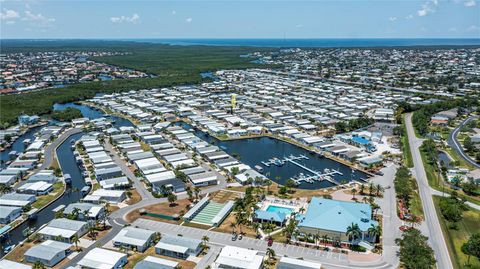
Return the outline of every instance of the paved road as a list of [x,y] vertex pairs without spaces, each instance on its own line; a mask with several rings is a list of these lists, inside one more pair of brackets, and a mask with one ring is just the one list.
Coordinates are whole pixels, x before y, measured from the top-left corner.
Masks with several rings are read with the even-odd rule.
[[451,148],[455,150],[463,159],[477,168],[480,168],[480,164],[476,162],[465,153],[462,146],[458,140],[457,141],[457,136],[462,127],[470,121],[476,119],[473,117],[469,117],[464,121],[456,128],[455,128],[453,132],[451,132],[448,138],[447,142]]
[[[52,165],[54,158],[56,155],[56,150],[58,146],[59,146],[67,139],[72,135],[82,132],[82,129],[78,128],[72,128],[64,132],[45,148],[44,153],[44,157],[43,162],[40,167],[34,169],[30,175],[31,176],[36,174],[42,170],[48,169]],[[21,181],[16,185],[16,189],[22,186],[28,182],[26,181]]]
[[143,201],[144,200],[148,200],[154,198],[152,194],[143,186],[143,184],[135,175],[126,164],[126,162],[119,156],[117,152],[113,147],[108,141],[108,139],[106,139],[104,144],[105,148],[111,155],[115,163],[120,167],[122,171],[129,179],[133,181],[134,187],[140,195]]
[[[112,227],[108,234],[107,234],[89,247],[85,249],[73,258],[65,265],[61,268],[67,268],[67,267],[76,265],[89,251],[98,246],[102,246],[104,245],[114,238],[123,227],[124,225],[129,224],[125,217],[129,213],[137,209],[147,206],[159,203],[164,203],[168,202],[167,198],[148,198],[141,201],[133,205],[118,209],[118,210],[110,214],[109,219],[109,223]],[[218,185],[216,185],[206,188],[202,189],[200,193],[202,195],[218,191],[227,187],[227,184],[225,180],[220,180]],[[186,193],[182,193],[177,195],[178,200],[189,198]],[[139,193],[142,193],[141,189],[145,189],[143,185],[140,185]]]
[[[201,239],[205,235],[209,237],[210,244],[214,246],[221,246],[230,245],[245,248],[257,249],[260,253],[265,254],[267,247],[267,241],[263,240],[245,237],[241,240],[231,241],[231,234],[210,231],[197,228],[188,227],[145,219],[138,219],[131,225],[137,227],[152,230],[166,234],[176,235],[180,234],[183,236],[197,239]],[[348,268],[392,268],[391,265],[378,261],[370,263],[356,264],[351,264],[348,260],[347,255],[343,254],[323,251],[311,248],[307,248],[293,245],[287,245],[274,242],[271,248],[275,251],[277,256],[285,256],[297,258],[301,257],[306,260],[321,262],[323,268],[343,269]]]
[[412,172],[417,181],[425,217],[425,222],[421,227],[422,232],[429,237],[429,243],[434,251],[437,262],[437,267],[443,269],[453,268],[449,254],[433,202],[431,189],[429,185],[421,156],[419,147],[423,144],[423,140],[416,137],[411,120],[412,116],[412,113],[408,113],[405,118],[406,127],[411,151],[414,165]]
[[82,129],[78,128],[73,128],[64,132],[47,147],[44,152],[44,161],[43,163],[38,170],[42,170],[46,169],[50,167],[53,161],[55,155],[55,151],[57,147],[63,143],[66,139],[72,135],[82,132]]

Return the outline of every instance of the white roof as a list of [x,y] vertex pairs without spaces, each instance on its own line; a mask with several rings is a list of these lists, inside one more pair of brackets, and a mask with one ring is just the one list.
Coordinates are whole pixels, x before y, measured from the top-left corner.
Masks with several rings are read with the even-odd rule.
[[84,258],[78,262],[79,265],[84,266],[91,268],[104,269],[110,269],[114,267],[118,262],[122,258],[126,257],[126,254],[100,248],[94,248],[86,254]]
[[30,269],[33,267],[24,264],[8,260],[4,259],[2,260],[0,260],[0,269]]
[[288,257],[282,257],[277,268],[282,269],[298,268],[305,269],[319,269],[321,268],[321,264],[316,262],[312,262]]
[[257,250],[252,250],[231,246],[225,246],[222,250],[217,258],[216,263],[219,264],[236,268],[249,269],[260,269],[263,261],[263,256],[257,255]]

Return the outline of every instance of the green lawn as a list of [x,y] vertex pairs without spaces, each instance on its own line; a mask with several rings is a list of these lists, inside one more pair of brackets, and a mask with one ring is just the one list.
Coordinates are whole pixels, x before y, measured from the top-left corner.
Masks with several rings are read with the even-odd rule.
[[[425,151],[424,153],[421,146],[420,151],[420,152],[424,166],[427,177],[428,182],[431,187],[439,191],[443,191],[447,193],[449,193],[453,190],[447,186],[443,187],[443,180],[440,175],[436,172],[434,167],[426,161]],[[464,194],[460,189],[458,192],[459,197],[464,198],[468,201],[473,203],[476,204],[480,205],[480,197],[476,196],[471,196]]]
[[458,230],[449,229],[447,223],[444,219],[440,212],[439,205],[440,197],[434,196],[433,198],[437,213],[447,245],[454,268],[458,269],[462,268],[480,268],[480,262],[476,258],[472,257],[470,259],[472,266],[470,267],[466,267],[465,265],[467,261],[467,256],[462,253],[461,248],[462,244],[466,241],[471,234],[479,231],[480,211],[471,208],[463,213],[463,219],[458,224]]
[[410,209],[412,214],[419,217],[423,217],[424,212],[423,211],[422,202],[418,192],[418,187],[413,193],[410,202]]
[[[58,181],[53,185],[53,189],[52,193],[47,195],[39,196],[37,196],[37,200],[32,204],[32,207],[38,209],[42,208],[49,203],[61,195],[62,195],[64,188],[64,183],[60,181]],[[53,195],[50,194],[54,193]]]
[[401,129],[402,127],[401,140],[403,159],[403,161],[405,166],[411,168],[413,167],[413,161],[411,152],[407,133],[405,123],[405,115],[403,115]]

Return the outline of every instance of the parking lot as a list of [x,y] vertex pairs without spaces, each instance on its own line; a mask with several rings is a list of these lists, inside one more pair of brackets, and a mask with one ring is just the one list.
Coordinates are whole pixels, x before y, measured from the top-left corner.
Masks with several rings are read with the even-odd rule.
[[[193,238],[200,239],[205,235],[209,237],[209,244],[214,245],[223,246],[228,245],[250,249],[254,249],[264,253],[268,247],[267,245],[267,241],[246,237],[239,240],[232,241],[232,236],[229,234],[216,232],[195,228],[154,221],[140,218],[135,221],[131,226],[152,230],[166,234],[178,235]],[[296,258],[300,258],[301,257],[306,260],[313,260],[330,263],[341,264],[348,264],[347,254],[336,253],[286,244],[274,243],[271,247],[275,252],[277,256],[286,256]]]

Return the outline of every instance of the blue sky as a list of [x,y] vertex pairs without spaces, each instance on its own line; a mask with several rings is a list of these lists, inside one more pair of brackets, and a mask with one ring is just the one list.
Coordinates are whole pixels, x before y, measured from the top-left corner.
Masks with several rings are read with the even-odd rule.
[[340,0],[278,1],[271,0],[243,1],[226,0],[208,1],[199,0],[193,1],[172,1],[162,0],[158,1],[126,0],[121,1],[107,0],[86,1],[78,0],[0,0],[0,8],[1,38],[285,38],[430,38],[434,37],[449,38],[459,37],[480,38],[480,0],[395,0],[352,0],[348,1]]

